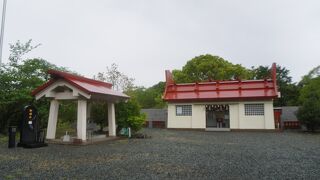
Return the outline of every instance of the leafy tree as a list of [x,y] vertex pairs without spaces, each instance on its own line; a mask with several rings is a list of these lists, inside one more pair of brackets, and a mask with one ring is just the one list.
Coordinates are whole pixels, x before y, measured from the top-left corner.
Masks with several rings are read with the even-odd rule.
[[314,131],[318,128],[320,127],[320,77],[310,79],[308,83],[301,89],[301,93],[299,99],[302,104],[302,105],[298,110],[297,115],[300,122],[306,126],[308,130]]
[[134,89],[127,92],[131,97],[135,97],[137,101],[142,108],[163,108],[167,105],[166,104],[162,99],[163,91],[164,93],[165,84],[164,82],[160,82],[156,84],[149,88],[139,87]]
[[155,105],[154,108],[163,108],[167,106],[166,102],[165,101],[164,102],[162,98],[165,88],[165,82],[159,82],[159,83],[155,85],[150,88],[154,93],[155,98],[154,96]]
[[[141,108],[138,103],[135,97],[131,97],[127,102],[121,102],[116,104],[115,110],[116,115],[116,119],[118,126],[118,130],[124,127],[131,127],[134,132],[139,130],[143,127],[145,120],[145,115],[140,113]],[[102,81],[106,81],[112,83],[114,90],[122,90],[129,95],[132,91],[134,87],[133,83],[134,79],[129,77],[123,73],[118,70],[118,66],[113,63],[111,67],[107,67],[107,71],[104,73],[98,73],[94,78]],[[95,113],[94,120],[102,125],[108,122],[103,120],[108,116],[106,111],[107,107],[106,103],[93,103],[93,110],[101,113]]]
[[107,68],[106,72],[101,72],[97,74],[98,75],[93,78],[103,81],[106,81],[112,83],[113,85],[113,89],[119,91],[126,91],[132,89],[133,87],[134,78],[130,78],[126,75],[122,73],[118,70],[118,65],[117,65],[115,63],[111,64],[111,67],[107,67]]
[[[275,100],[274,105],[277,106],[292,106],[297,105],[299,104],[298,100],[299,94],[299,86],[294,83],[292,83],[292,78],[293,77],[289,76],[290,71],[284,67],[277,65],[276,69],[277,71],[277,82],[279,89],[281,93],[281,97]],[[267,66],[260,66],[256,68],[252,66],[253,78],[256,79],[260,79],[271,78],[271,67]]]
[[209,54],[201,55],[194,58],[187,62],[185,66],[183,66],[182,70],[174,70],[173,73],[175,82],[179,83],[198,82],[212,80],[220,80],[243,79],[249,79],[252,75],[251,71],[247,69],[239,64],[233,64],[222,58],[218,56],[213,56]]
[[64,123],[67,124],[71,124],[76,122],[77,118],[77,102],[75,101],[59,101],[59,118],[58,116],[59,121]]
[[23,56],[24,55],[36,48],[40,46],[42,44],[39,44],[34,46],[32,45],[32,41],[31,39],[26,42],[27,43],[22,43],[18,40],[15,44],[10,44],[10,49],[9,62],[11,66],[17,66],[20,60],[21,61]]
[[116,119],[118,126],[118,130],[125,127],[129,127],[135,132],[139,131],[143,126],[145,122],[146,117],[145,114],[140,113],[140,107],[138,103],[135,98],[131,98],[128,102],[121,102],[117,104],[116,105]]
[[320,65],[316,67],[311,70],[307,75],[303,76],[301,81],[300,81],[299,85],[302,86],[309,83],[309,81],[313,78],[320,77]]
[[0,68],[0,131],[5,133],[8,125],[18,125],[18,122],[21,118],[21,112],[23,107],[28,104],[32,103],[38,108],[39,116],[41,120],[47,121],[49,105],[48,101],[44,99],[34,102],[34,99],[31,95],[31,91],[45,82],[49,78],[46,72],[49,69],[63,69],[56,66],[42,59],[23,59],[23,55],[30,51],[39,46],[40,45],[32,46],[31,44],[31,40],[27,41],[29,42],[24,43],[18,42],[10,45],[10,51],[9,62],[6,64],[2,64]]

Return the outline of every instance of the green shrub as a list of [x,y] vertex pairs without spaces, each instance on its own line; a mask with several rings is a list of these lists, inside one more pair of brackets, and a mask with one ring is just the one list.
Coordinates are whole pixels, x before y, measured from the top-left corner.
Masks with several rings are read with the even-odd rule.
[[306,85],[302,88],[300,96],[300,101],[302,104],[297,113],[297,116],[301,124],[305,125],[308,130],[313,131],[314,131],[320,127],[320,77],[312,79],[307,85]]
[[135,98],[131,98],[128,102],[121,102],[117,104],[116,105],[116,119],[118,127],[118,132],[121,128],[125,128],[130,127],[134,133],[140,130],[143,126],[145,122],[146,117],[145,114],[141,114],[140,111],[140,107]]
[[136,132],[140,130],[143,126],[145,122],[145,118],[146,118],[145,114],[141,114],[140,116],[132,116],[127,119],[125,119],[118,121],[118,127],[122,128],[125,127],[130,127],[134,133],[135,132]]

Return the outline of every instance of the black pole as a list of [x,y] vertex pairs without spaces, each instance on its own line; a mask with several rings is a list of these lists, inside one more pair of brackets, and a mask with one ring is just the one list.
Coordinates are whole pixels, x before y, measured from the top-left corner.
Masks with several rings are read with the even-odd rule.
[[8,142],[8,148],[15,148],[16,146],[15,138],[16,136],[16,127],[12,126],[10,126],[8,132],[9,130],[8,135],[9,136],[8,139],[9,137]]

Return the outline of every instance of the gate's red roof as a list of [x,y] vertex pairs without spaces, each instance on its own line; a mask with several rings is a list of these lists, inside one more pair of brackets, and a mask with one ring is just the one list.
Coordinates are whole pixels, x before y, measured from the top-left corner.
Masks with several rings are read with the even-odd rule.
[[49,70],[47,73],[51,75],[51,79],[46,83],[32,91],[32,95],[35,95],[48,87],[55,82],[61,79],[65,80],[66,81],[72,85],[89,94],[108,95],[116,96],[121,97],[128,98],[130,97],[124,94],[124,93],[112,90],[112,84],[87,78],[64,72],[55,70]]
[[221,101],[244,100],[251,100],[272,99],[278,97],[278,92],[276,82],[276,67],[275,62],[272,66],[272,79],[254,80],[247,80],[243,81],[239,80],[219,81],[215,81],[196,83],[179,84],[175,84],[171,72],[167,70],[166,73],[166,84],[165,91],[163,97],[164,100],[170,102],[180,102],[215,101]]

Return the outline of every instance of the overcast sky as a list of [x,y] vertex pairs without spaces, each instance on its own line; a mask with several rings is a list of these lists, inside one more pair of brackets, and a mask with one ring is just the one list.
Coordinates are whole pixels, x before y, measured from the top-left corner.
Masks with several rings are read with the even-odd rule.
[[4,47],[4,62],[6,62],[9,54],[9,43],[13,43],[18,40],[25,41],[32,38],[34,43],[41,43],[42,45],[29,54],[30,57],[41,57],[59,66],[64,66],[85,76],[90,77],[104,70],[113,63],[118,64],[121,71],[129,76],[135,78],[136,85],[150,86],[160,81],[164,81],[164,70],[180,69],[189,60],[196,56],[207,53],[220,56],[233,63],[241,64],[246,67],[262,65],[270,65],[274,61],[290,70],[294,81],[299,81],[301,77],[314,67],[320,64],[320,0],[301,0],[297,1],[291,0],[222,0],[218,1],[210,0],[8,0],[7,8]]

